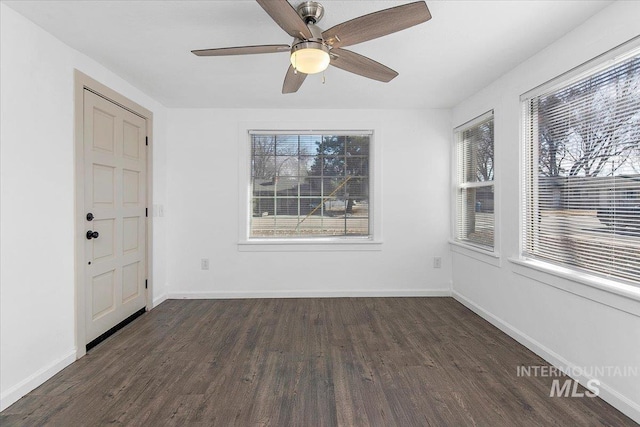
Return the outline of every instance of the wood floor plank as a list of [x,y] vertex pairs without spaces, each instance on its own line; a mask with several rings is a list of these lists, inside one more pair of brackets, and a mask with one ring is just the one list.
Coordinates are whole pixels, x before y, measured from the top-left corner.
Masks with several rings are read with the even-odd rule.
[[547,366],[546,362],[451,298],[311,298],[305,299],[207,300],[169,300],[143,315],[0,414],[1,426],[61,425],[264,426],[380,426],[629,426],[637,424],[598,398],[549,397],[553,377],[517,377],[517,366]]

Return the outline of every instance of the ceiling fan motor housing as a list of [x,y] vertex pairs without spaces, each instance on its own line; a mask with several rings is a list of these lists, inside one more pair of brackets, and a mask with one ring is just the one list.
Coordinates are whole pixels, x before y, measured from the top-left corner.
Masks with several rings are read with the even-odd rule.
[[320,3],[313,1],[305,1],[300,4],[296,9],[298,13],[307,24],[312,23],[314,24],[320,21],[324,14],[324,7]]
[[324,51],[328,54],[330,50],[328,46],[320,41],[308,40],[310,41],[297,41],[291,48],[291,53],[301,50],[306,49],[315,49]]

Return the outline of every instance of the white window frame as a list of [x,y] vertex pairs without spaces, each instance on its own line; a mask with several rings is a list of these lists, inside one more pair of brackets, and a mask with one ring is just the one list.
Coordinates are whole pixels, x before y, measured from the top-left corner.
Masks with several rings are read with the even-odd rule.
[[[453,212],[451,227],[451,237],[449,241],[452,251],[462,254],[495,266],[501,266],[499,247],[499,214],[500,210],[498,194],[498,175],[495,168],[497,155],[496,144],[496,124],[495,111],[491,109],[460,125],[455,127],[453,131],[453,138],[451,162],[451,180],[452,184],[451,201],[451,212]],[[465,130],[487,120],[490,116],[494,122],[494,135],[493,139],[494,149],[494,177],[490,185],[485,182],[477,183],[468,183],[464,185],[466,188],[488,186],[493,186],[494,196],[494,243],[492,249],[486,246],[478,245],[468,241],[458,239],[458,216],[462,214],[458,208],[457,197],[457,193],[460,188],[459,175],[460,170],[459,159],[460,152],[459,134]]]
[[[238,135],[239,153],[239,174],[238,178],[239,188],[239,202],[238,251],[376,251],[382,250],[382,216],[381,143],[381,130],[373,123],[337,123],[299,122],[266,123],[262,122],[240,122]],[[260,238],[250,237],[251,193],[251,135],[256,133],[269,134],[328,134],[335,133],[344,135],[349,134],[370,134],[369,183],[370,188],[369,197],[369,236],[341,236],[278,238]]]
[[[560,289],[604,304],[635,315],[640,316],[640,287],[632,285],[620,280],[611,279],[569,267],[555,264],[544,260],[531,258],[525,255],[523,238],[524,234],[524,228],[528,227],[524,203],[520,203],[519,252],[518,256],[509,258],[515,273]],[[560,88],[568,85],[573,81],[577,81],[634,55],[640,47],[640,37],[636,37],[534,88],[520,96],[521,111],[526,108],[528,99]],[[521,118],[520,123],[520,160],[521,168],[520,181],[520,200],[524,201],[526,190],[527,180],[525,163],[527,159],[526,152],[527,148],[526,123]],[[533,153],[536,158],[538,153]]]

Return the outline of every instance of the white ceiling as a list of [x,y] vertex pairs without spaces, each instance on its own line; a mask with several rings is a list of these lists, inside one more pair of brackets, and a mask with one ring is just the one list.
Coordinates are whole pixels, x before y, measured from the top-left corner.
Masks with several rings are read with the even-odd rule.
[[[327,71],[324,86],[320,75],[309,76],[298,93],[286,95],[280,93],[288,62],[287,53],[225,57],[197,57],[189,52],[194,49],[261,44],[289,44],[292,39],[253,1],[48,1],[7,1],[3,2],[67,44],[96,60],[166,106],[200,108],[429,108],[452,107],[568,32],[608,5],[611,1],[586,0],[550,1],[459,1],[427,0],[433,19],[424,24],[348,48],[378,61],[398,71],[400,75],[389,83],[380,83],[331,67]],[[324,0],[325,16],[318,25],[324,29],[361,15],[406,3],[406,1]],[[290,0],[295,7],[302,0]]]

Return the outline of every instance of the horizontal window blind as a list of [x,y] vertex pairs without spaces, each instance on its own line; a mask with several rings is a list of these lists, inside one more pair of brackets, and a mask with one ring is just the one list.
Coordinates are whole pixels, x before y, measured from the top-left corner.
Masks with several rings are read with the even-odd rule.
[[494,246],[494,140],[493,112],[490,112],[456,129],[457,186],[456,193],[456,211],[455,240],[492,250]]
[[560,87],[523,100],[522,108],[525,149],[525,171],[523,195],[523,255],[552,262],[604,276],[639,283],[640,279],[640,51],[635,53]]

